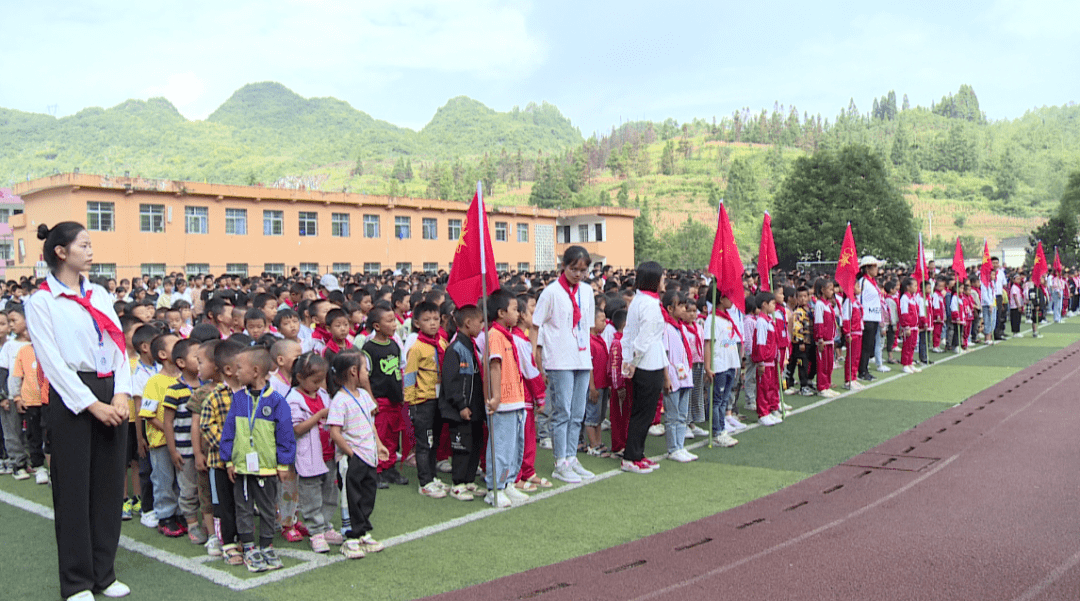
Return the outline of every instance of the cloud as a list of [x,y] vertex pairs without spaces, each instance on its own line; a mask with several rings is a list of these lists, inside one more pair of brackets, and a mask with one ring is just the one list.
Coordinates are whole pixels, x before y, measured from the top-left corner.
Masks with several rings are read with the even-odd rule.
[[191,119],[205,119],[206,115],[191,115],[184,109],[189,108],[203,97],[206,87],[203,81],[192,72],[187,72],[169,75],[164,84],[151,86],[142,91],[147,98],[158,97],[166,97],[182,114]]

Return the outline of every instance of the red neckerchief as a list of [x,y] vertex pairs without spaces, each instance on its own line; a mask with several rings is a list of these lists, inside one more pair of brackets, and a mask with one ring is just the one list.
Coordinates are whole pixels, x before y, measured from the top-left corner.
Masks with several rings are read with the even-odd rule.
[[399,323],[403,325],[405,321],[405,319],[403,316],[399,315],[395,312],[394,314]]
[[425,343],[434,347],[436,352],[437,360],[437,371],[441,371],[441,367],[443,362],[443,357],[444,349],[439,343],[439,337],[432,337],[420,332],[418,336],[417,342]]
[[444,328],[440,327],[438,331],[438,338],[444,341],[448,345],[450,342],[450,337],[448,333]]
[[700,328],[696,322],[690,322],[686,324],[687,329],[691,329],[694,333],[695,339],[695,347],[700,356],[704,357],[703,348],[703,344],[704,342]]
[[[320,443],[321,443],[323,459],[324,462],[332,460],[334,456],[334,449],[330,439],[329,431],[321,427],[321,421],[314,427],[318,428]],[[305,392],[298,388],[297,391],[305,401],[306,405],[313,415],[322,410],[325,406],[322,400],[317,393],[314,397],[309,397]]]
[[639,293],[643,294],[652,298],[659,300],[659,296],[657,292],[655,292],[644,290],[639,290]]
[[339,353],[343,350],[350,348],[353,346],[351,342],[348,338],[344,339],[344,349],[335,341],[332,338],[325,342],[324,357],[327,352],[335,354]]
[[666,308],[661,307],[662,315],[666,323],[674,327],[680,334],[686,355],[688,361],[692,361],[691,350],[686,334],[682,326],[682,322],[678,321],[671,317]]
[[332,341],[332,335],[324,324],[317,324],[312,333],[313,338],[328,344]]
[[362,327],[362,323],[353,324],[350,330],[350,336],[354,337],[361,331]]
[[[59,296],[73,301],[88,311],[97,326],[98,330],[107,334],[122,352],[126,347],[124,335],[118,326],[105,314],[90,303],[93,291],[92,288],[85,291],[85,296],[81,297],[70,293],[60,293]],[[51,290],[47,281],[44,281],[41,285],[41,289],[51,293]]]
[[558,282],[568,295],[571,301],[573,309],[573,328],[577,327],[582,317],[581,310],[575,295],[579,289],[579,284],[571,288],[564,273],[560,275]]
[[740,343],[744,341],[740,329],[727,311],[719,308],[717,308],[715,312],[716,316],[730,323],[732,328]]

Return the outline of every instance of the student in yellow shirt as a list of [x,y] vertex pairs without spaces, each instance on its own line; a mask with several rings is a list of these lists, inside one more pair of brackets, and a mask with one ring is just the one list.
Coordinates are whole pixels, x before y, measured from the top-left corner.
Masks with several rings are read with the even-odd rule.
[[172,359],[172,350],[179,338],[173,334],[163,334],[156,337],[151,344],[151,353],[156,362],[162,366],[160,372],[149,378],[143,392],[139,415],[146,425],[146,435],[152,467],[151,476],[154,492],[154,509],[158,522],[158,532],[170,537],[178,537],[186,534],[185,525],[177,516],[178,498],[176,470],[166,442],[164,421],[166,407],[163,402],[169,388],[178,382],[180,371]]

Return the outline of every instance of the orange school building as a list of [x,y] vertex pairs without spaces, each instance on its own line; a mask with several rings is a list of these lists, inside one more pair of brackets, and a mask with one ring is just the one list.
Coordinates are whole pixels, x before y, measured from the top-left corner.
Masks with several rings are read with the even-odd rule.
[[[40,257],[40,242],[36,237],[37,225],[72,220],[85,224],[91,233],[94,249],[93,274],[125,279],[141,274],[162,275],[171,272],[256,275],[262,272],[288,274],[294,267],[305,273],[378,272],[388,269],[432,272],[450,267],[468,205],[460,202],[316,191],[67,173],[19,183],[13,188],[24,204],[24,213],[10,216],[11,233],[6,279],[33,274]],[[635,209],[608,207],[563,210],[487,206],[488,220],[498,270],[537,271],[555,269],[561,252],[572,243],[587,247],[594,261],[620,268],[633,268],[633,219],[640,213]]]

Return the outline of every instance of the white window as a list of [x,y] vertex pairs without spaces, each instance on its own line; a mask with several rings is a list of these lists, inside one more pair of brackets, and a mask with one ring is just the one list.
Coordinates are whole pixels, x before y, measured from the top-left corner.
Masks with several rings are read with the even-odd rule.
[[411,262],[397,262],[396,265],[396,269],[402,273],[408,273],[412,271],[412,266]]
[[350,216],[346,213],[332,213],[331,228],[331,235],[334,237],[350,237]]
[[438,264],[434,262],[423,262],[423,271],[427,273],[434,273],[438,271]]
[[8,208],[0,208],[0,223],[9,223],[10,217],[12,214],[12,210]]
[[571,226],[557,226],[557,243],[571,243]]
[[496,263],[496,271],[500,273],[504,273],[509,271],[509,264],[507,263]]
[[14,246],[12,240],[0,241],[0,260],[5,261],[9,261],[13,259],[14,255]]
[[582,225],[579,225],[579,242],[584,243],[589,241],[589,227],[586,223]]
[[302,274],[305,273],[319,274],[319,263],[308,262],[306,263],[299,263],[299,270]]
[[159,233],[164,232],[164,205],[156,204],[140,204],[140,232]]
[[604,227],[602,223],[597,223],[594,227],[595,235],[594,240],[597,242],[602,242],[604,239],[603,231]]
[[331,270],[335,273],[352,273],[351,263],[334,262]]
[[90,231],[114,231],[114,203],[110,202],[99,202],[89,201],[87,204],[87,229]]
[[248,264],[244,263],[226,263],[226,274],[243,277],[248,277]]
[[284,218],[283,211],[271,210],[263,210],[264,220],[264,236],[279,236],[283,235],[284,227]]
[[407,216],[399,216],[395,218],[395,237],[400,240],[403,239],[407,239],[411,238],[411,218]]
[[380,219],[378,215],[363,214],[364,238],[380,238]]
[[495,240],[501,242],[506,242],[508,238],[508,224],[505,222],[495,222]]
[[460,239],[461,235],[462,223],[462,219],[448,219],[448,235],[447,239],[455,241]]
[[141,274],[152,277],[164,277],[166,274],[165,264],[161,263],[143,263],[141,266]]
[[524,223],[517,223],[517,241],[520,243],[527,243],[529,240],[529,229],[528,224]]
[[232,235],[247,235],[247,209],[231,209],[227,208],[225,212],[225,233]]
[[116,278],[116,263],[93,263],[90,268],[89,273],[90,277],[103,278]]
[[185,267],[185,274],[189,277],[201,275],[205,275],[210,273],[210,268],[209,264],[197,263],[188,263]]
[[519,262],[517,268],[519,272],[526,272],[530,271],[530,264],[527,262]]
[[190,234],[207,234],[208,230],[208,207],[185,207],[185,233]]
[[365,274],[379,274],[381,271],[381,264],[377,262],[365,262],[364,265],[363,270]]
[[285,264],[281,263],[265,263],[264,266],[264,272],[268,274],[279,275],[285,275]]
[[433,218],[422,218],[422,238],[426,240],[433,240],[437,239],[437,219]]
[[299,235],[303,237],[313,236],[317,236],[317,213],[301,211],[299,214]]

